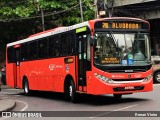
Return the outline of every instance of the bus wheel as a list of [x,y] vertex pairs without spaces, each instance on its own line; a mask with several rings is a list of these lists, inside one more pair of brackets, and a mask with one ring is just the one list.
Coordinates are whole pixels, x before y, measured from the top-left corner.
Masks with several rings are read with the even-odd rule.
[[65,89],[64,93],[65,91],[65,96],[66,100],[70,100],[74,103],[78,102],[77,101],[77,94],[75,88],[75,86],[73,81],[72,79],[68,85],[66,84]]
[[156,83],[160,83],[160,71],[156,72],[156,74],[154,76],[154,82]]
[[23,87],[25,95],[29,95],[29,87],[28,80],[25,79],[24,82]]
[[115,99],[119,99],[122,98],[122,94],[113,94]]

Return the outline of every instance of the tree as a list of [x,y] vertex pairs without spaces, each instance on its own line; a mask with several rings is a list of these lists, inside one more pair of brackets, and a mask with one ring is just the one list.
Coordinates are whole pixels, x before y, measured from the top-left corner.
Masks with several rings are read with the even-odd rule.
[[[79,0],[0,0],[0,41],[1,47],[0,49],[4,50],[7,43],[15,41],[26,38],[27,37],[32,34],[42,31],[41,12],[40,10],[42,9],[44,13],[45,25],[46,30],[54,28],[60,25],[66,26],[75,24],[80,22],[80,17]],[[85,20],[89,20],[94,18],[94,15],[93,0],[82,0],[84,21]]]
[[[32,19],[39,18],[41,17],[40,10],[41,9],[43,9],[45,18],[46,19],[50,18],[54,19],[55,23],[61,23],[65,25],[69,25],[74,24],[80,22],[80,21],[79,0],[62,0],[64,1],[56,0],[0,0],[0,8],[1,6],[0,13],[0,21],[7,21],[7,22],[20,20],[23,19]],[[94,19],[93,18],[93,13],[94,15],[93,6],[93,1],[91,0],[84,0],[82,1],[83,5],[84,15],[84,20]]]
[[[0,36],[1,40],[1,44],[2,46],[10,42],[25,38],[31,34],[32,34],[43,31],[42,30],[41,13],[41,9],[42,9],[44,13],[45,25],[46,30],[51,29],[60,25],[66,26],[75,24],[80,22],[80,17],[79,0],[0,0],[0,32],[1,32]],[[94,11],[93,2],[92,0],[82,0],[84,20],[88,20],[93,19],[94,15]]]

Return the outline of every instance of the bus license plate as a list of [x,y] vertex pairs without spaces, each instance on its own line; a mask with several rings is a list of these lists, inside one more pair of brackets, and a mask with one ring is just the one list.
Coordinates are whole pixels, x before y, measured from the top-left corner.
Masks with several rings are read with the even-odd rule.
[[132,86],[128,86],[123,89],[127,90],[133,90],[135,88]]

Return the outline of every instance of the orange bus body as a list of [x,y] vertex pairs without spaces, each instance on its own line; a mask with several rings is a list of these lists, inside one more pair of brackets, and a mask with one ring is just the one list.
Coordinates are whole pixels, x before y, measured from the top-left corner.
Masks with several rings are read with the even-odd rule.
[[[58,92],[64,92],[64,81],[67,74],[71,74],[76,81],[77,75],[75,71],[75,62],[69,65],[70,69],[69,72],[66,72],[66,67],[68,66],[64,64],[64,58],[61,59],[57,58],[47,60],[43,61],[42,60],[38,60],[35,62],[27,62],[21,63],[20,74],[20,81],[18,81],[17,85],[19,88],[23,88],[22,85],[22,80],[24,76],[28,76],[27,77],[30,82],[30,89],[33,90],[53,91]],[[94,72],[88,72],[86,74],[88,79],[87,80],[87,86],[85,89],[87,93],[88,94],[92,94],[96,95],[105,94],[127,93],[140,92],[144,92],[153,90],[152,85],[152,79],[148,82],[144,83],[138,83],[124,84],[108,85],[102,81],[100,81],[96,78],[94,78]],[[15,65],[11,64],[7,68],[11,70],[7,70],[7,74],[10,74],[7,78],[7,85],[8,85],[14,88],[14,78],[16,74],[13,70],[14,70]],[[113,88],[120,87],[125,87],[128,86],[143,86],[146,88],[142,90],[132,91],[115,92],[114,93]],[[106,76],[111,78],[115,78],[119,79],[121,77],[124,79],[128,79],[128,74],[111,74],[107,73]],[[136,78],[136,76],[140,76],[144,78],[152,73],[152,70],[148,70],[150,71],[139,73],[135,73],[131,74],[132,78]],[[103,71],[101,71],[93,67],[93,71],[103,74]],[[53,70],[50,70],[49,66],[53,67]],[[81,86],[80,88],[79,87],[80,91],[82,90]],[[75,59],[75,57],[72,58]],[[54,60],[54,65],[53,63]],[[46,66],[45,68],[43,67]]]
[[[59,35],[71,30],[75,31],[75,35],[79,35],[80,37],[81,32],[85,32],[88,30],[82,30],[85,25],[89,31],[88,35],[93,36],[95,33],[95,24],[97,21],[108,20],[128,20],[132,20],[132,22],[137,21],[143,22],[148,24],[147,22],[139,19],[131,18],[107,18],[109,19],[104,18],[104,19],[93,20],[73,26],[69,27],[63,27],[58,29],[54,29],[44,33],[35,35],[23,40],[8,44],[6,50],[7,51],[6,58],[6,75],[7,85],[16,88],[24,88],[23,83],[25,78],[27,78],[30,90],[48,91],[59,92],[65,92],[65,85],[67,84],[66,80],[73,78],[72,79],[74,83],[76,91],[81,93],[97,95],[106,94],[125,94],[139,92],[145,92],[152,91],[153,87],[152,79],[152,70],[151,66],[148,70],[140,72],[107,72],[103,70],[97,68],[94,64],[94,51],[93,46],[89,46],[90,52],[90,59],[87,64],[82,63],[81,58],[86,59],[84,54],[84,56],[76,54],[72,55],[63,56],[55,57],[50,57],[42,59],[27,60],[21,61],[23,60],[17,60],[13,62],[9,62],[8,59],[9,51],[20,49],[21,51],[21,44],[27,41],[31,41],[37,39],[42,38],[46,35],[47,37],[52,35],[55,31],[55,35]],[[85,76],[82,75],[85,79],[82,84],[79,81],[79,76],[81,78],[78,71],[85,69]],[[101,79],[108,78],[114,80],[115,83],[107,83]],[[86,70],[86,65],[90,66],[90,70]],[[82,41],[76,44],[81,45]],[[12,50],[8,49],[13,46]],[[81,65],[85,65],[82,67],[81,69]],[[16,57],[16,51],[15,54]]]
[[[71,74],[75,79],[75,69],[74,67],[75,63],[73,63],[69,65],[70,69],[70,71],[71,72],[67,73],[65,69],[67,65],[64,64],[64,58],[61,59],[57,58],[52,58],[54,59],[38,60],[34,61],[26,62],[21,63],[20,72],[20,81],[17,81],[17,86],[20,88],[22,88],[22,80],[24,77],[25,76],[28,78],[31,90],[39,90],[50,91],[63,92],[64,78],[65,80],[66,74]],[[13,72],[15,65],[13,64],[11,64],[6,67],[11,70],[7,71],[7,74],[9,74],[9,78],[7,78],[7,84],[12,87],[14,87],[14,81],[12,81],[16,78],[14,78],[17,73],[16,74],[14,70]],[[73,59],[75,58],[74,56]]]

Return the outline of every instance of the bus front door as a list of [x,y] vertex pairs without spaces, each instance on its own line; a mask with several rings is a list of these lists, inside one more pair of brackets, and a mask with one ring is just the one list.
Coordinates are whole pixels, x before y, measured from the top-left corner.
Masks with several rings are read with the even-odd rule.
[[79,38],[77,38],[78,40],[78,91],[82,91],[84,92],[86,91],[85,86],[86,88],[86,60],[87,60],[86,56],[87,50],[86,52],[87,48],[87,43],[86,36],[86,32],[81,32],[83,33],[79,33],[77,37]]
[[14,71],[14,87],[17,88],[19,87],[20,75],[20,47],[16,47],[14,48],[14,52],[15,56],[14,54],[15,58]]

